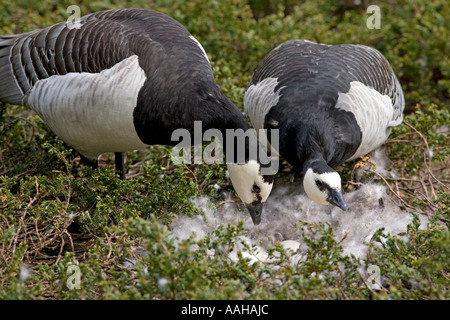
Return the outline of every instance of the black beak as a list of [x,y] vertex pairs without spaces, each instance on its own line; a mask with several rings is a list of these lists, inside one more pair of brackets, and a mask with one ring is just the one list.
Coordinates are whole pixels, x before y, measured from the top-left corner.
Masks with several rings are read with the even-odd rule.
[[331,204],[336,206],[340,208],[344,211],[346,211],[348,210],[348,206],[344,199],[341,191],[338,191],[334,189],[330,189],[330,193],[328,199],[327,197],[327,201]]
[[255,204],[252,204],[254,203],[247,205],[247,208],[253,221],[254,225],[256,225],[260,224],[261,220],[261,216],[263,209],[263,203],[259,202]]

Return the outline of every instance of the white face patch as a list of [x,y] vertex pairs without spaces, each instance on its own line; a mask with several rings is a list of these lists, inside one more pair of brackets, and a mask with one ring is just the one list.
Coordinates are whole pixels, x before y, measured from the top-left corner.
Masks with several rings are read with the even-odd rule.
[[206,53],[206,52],[201,44],[196,38],[191,35],[191,36],[188,37],[191,39],[199,46],[208,62],[210,63],[209,59]]
[[[270,194],[273,184],[265,182],[260,172],[260,164],[253,160],[251,160],[247,163],[242,165],[240,164],[229,164],[227,165],[231,181],[235,190],[243,202],[247,205],[257,201],[265,202]],[[254,189],[258,190],[260,191],[256,193]]]
[[336,172],[332,172],[320,174],[314,173],[311,168],[306,171],[303,179],[303,183],[304,189],[309,198],[317,203],[326,205],[330,204],[327,200],[329,194],[327,188],[323,191],[318,188],[316,181],[322,182],[334,189],[340,191],[341,189],[341,180],[340,175]]
[[341,180],[340,175],[336,172],[327,172],[329,173],[317,174],[313,174],[315,175],[315,179],[326,183],[327,184],[332,188],[336,190],[341,190]]

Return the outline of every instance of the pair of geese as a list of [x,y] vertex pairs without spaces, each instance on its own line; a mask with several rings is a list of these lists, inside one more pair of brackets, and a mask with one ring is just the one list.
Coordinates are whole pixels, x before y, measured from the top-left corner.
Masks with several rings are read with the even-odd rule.
[[[155,144],[176,145],[171,136],[174,130],[183,128],[193,133],[195,121],[202,121],[202,130],[217,129],[225,133],[226,129],[250,129],[249,125],[242,113],[221,91],[215,81],[207,55],[201,45],[180,23],[168,16],[152,10],[128,8],[98,12],[84,16],[75,28],[70,28],[64,23],[22,34],[0,37],[0,101],[8,103],[28,106],[38,114],[59,137],[74,148],[85,158],[93,162],[103,152],[116,152],[116,168],[123,171],[123,152]],[[268,53],[255,70],[244,96],[244,108],[255,129],[278,129],[278,153],[294,167],[303,172],[304,190],[312,200],[322,204],[332,204],[344,210],[349,209],[342,195],[340,175],[332,168],[366,154],[385,143],[392,127],[400,124],[403,119],[404,99],[401,87],[387,60],[377,50],[361,45],[326,45],[303,40],[292,40],[283,43]],[[237,193],[248,209],[254,224],[260,224],[263,206],[272,189],[273,175],[263,173],[258,157],[246,156],[244,163],[227,163],[231,181]]]

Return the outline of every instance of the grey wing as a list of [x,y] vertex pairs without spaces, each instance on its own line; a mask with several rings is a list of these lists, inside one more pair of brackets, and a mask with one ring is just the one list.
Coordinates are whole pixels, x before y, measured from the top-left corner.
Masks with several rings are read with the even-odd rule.
[[405,106],[404,95],[400,84],[395,74],[386,58],[377,50],[363,45],[339,45],[331,47],[327,54],[333,54],[333,51],[339,52],[339,56],[347,66],[349,81],[357,80],[381,93],[390,97],[394,110],[392,119],[389,125],[391,127],[399,125],[403,120],[403,113]]
[[394,75],[395,79],[393,83],[390,95],[393,103],[394,111],[393,117],[391,122],[388,124],[390,128],[391,127],[397,126],[401,124],[403,120],[403,113],[405,106],[405,101],[403,92],[400,84],[397,78]]
[[[270,109],[277,104],[282,94],[283,89],[288,88],[289,90],[294,88],[300,92],[304,86],[308,85],[310,79],[317,78],[317,65],[316,60],[330,45],[318,44],[305,40],[290,40],[281,44],[268,53],[258,65],[251,78],[244,97],[244,110],[249,116],[255,129],[263,129],[265,121],[272,128],[277,127],[277,119],[266,119],[266,116]],[[288,95],[292,95],[291,91]]]
[[[156,59],[162,51],[160,44],[151,40],[148,34],[149,21],[160,19],[166,19],[165,23],[172,23],[166,17],[155,11],[139,9],[118,9],[98,12],[82,17],[77,27],[69,28],[66,22],[59,23],[49,27],[22,34],[7,36],[0,36],[0,101],[15,104],[21,104],[23,98],[36,82],[54,75],[61,75],[72,72],[82,72],[97,73],[110,68],[124,59],[144,49],[147,54],[154,51]],[[148,62],[139,60],[140,64],[147,64]]]
[[[268,53],[258,65],[251,78],[250,84],[254,84],[268,77],[277,78],[284,76],[294,70],[311,70],[311,72],[316,73],[311,68],[314,66],[316,58],[322,55],[330,46],[325,44],[319,44],[311,42],[307,40],[290,40],[281,44]],[[297,71],[297,79],[299,75]]]
[[88,72],[95,73],[111,67],[118,62],[132,54],[127,47],[119,45],[121,34],[119,27],[116,23],[96,19],[94,14],[81,18],[81,27],[69,29],[65,23],[59,23],[50,27],[22,34],[0,37],[0,100],[13,104],[21,104],[23,98],[36,82],[54,75],[61,75],[71,72]]
[[[301,99],[314,95],[324,101],[330,102],[336,100],[338,92],[347,92],[351,81],[358,81],[373,88],[382,94],[390,97],[394,111],[392,120],[389,126],[399,125],[403,119],[403,112],[405,105],[402,88],[389,63],[379,51],[363,45],[332,45],[320,44],[305,40],[291,40],[281,44],[270,52],[260,63],[252,76],[249,87],[267,78],[274,78],[279,79],[280,86],[274,87],[275,91],[279,90],[282,85],[294,88],[290,94],[297,99]],[[317,88],[320,88],[320,92],[316,92]]]

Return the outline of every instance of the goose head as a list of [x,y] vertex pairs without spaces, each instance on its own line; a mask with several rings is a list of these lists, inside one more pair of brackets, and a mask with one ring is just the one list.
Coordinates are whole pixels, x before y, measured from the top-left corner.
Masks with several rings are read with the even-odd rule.
[[261,217],[263,209],[263,206],[271,192],[273,184],[273,176],[261,175],[261,165],[257,161],[251,160],[243,164],[239,164],[231,163],[227,165],[231,181],[236,192],[247,208],[254,224],[257,225],[261,222]]
[[337,206],[344,211],[348,210],[348,206],[344,199],[341,189],[341,179],[340,175],[323,161],[309,162],[305,167],[303,181],[304,190],[310,199],[320,204],[331,205]]

